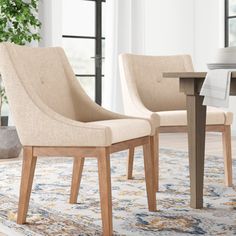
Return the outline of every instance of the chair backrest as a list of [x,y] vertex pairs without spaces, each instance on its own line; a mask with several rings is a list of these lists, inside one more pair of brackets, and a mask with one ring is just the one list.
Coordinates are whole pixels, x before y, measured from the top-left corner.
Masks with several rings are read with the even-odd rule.
[[[16,72],[17,76],[6,76],[4,80],[15,80],[15,84],[20,83],[23,87],[30,97],[35,93],[45,105],[54,111],[70,119],[77,119],[78,115],[75,108],[79,104],[75,104],[77,99],[74,99],[73,84],[73,80],[77,81],[74,76],[68,76],[68,68],[66,68],[65,63],[66,58],[62,49],[60,48],[33,48],[20,46],[8,43],[1,43],[1,59],[3,64],[7,60],[11,61],[7,64],[8,71],[13,70]],[[17,95],[17,86],[14,91]],[[19,96],[18,98],[20,103],[21,98]],[[13,107],[17,105],[12,104]]]
[[[189,72],[193,71],[193,67],[191,57],[187,55],[165,56],[148,56],[128,54],[122,54],[120,57],[121,66],[123,67],[123,76],[126,78],[122,80],[123,84],[126,81],[129,90],[129,84],[134,83],[140,98],[145,107],[154,112],[160,111],[177,110],[181,110],[186,108],[186,98],[184,94],[179,92],[179,83],[178,79],[174,78],[163,78],[162,73],[165,72]],[[125,100],[124,103],[125,106]]]

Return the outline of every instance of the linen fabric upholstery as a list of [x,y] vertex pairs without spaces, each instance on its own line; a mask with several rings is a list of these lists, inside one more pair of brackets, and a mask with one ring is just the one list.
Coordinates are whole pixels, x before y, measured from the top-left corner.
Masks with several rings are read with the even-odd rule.
[[148,130],[149,135],[151,131],[150,126],[146,120],[136,119],[131,120],[129,119],[121,119],[117,120],[106,120],[93,122],[89,122],[90,125],[99,125],[106,127],[110,127],[112,130],[112,134],[111,132],[112,138],[112,143],[122,142],[125,136],[127,140],[133,139],[137,137],[140,137],[147,136],[147,132]]
[[[137,138],[154,134],[156,129],[159,125],[159,117],[154,113],[149,116],[150,119],[142,119],[140,120],[108,111],[93,102],[81,87],[74,74],[62,48],[33,48],[15,45],[10,43],[0,43],[0,71],[5,85],[11,111],[22,145],[27,146],[108,146],[115,142],[128,140],[131,138]],[[120,125],[120,130],[127,126],[128,122],[134,131],[131,136],[129,129],[124,130],[118,135],[117,127]],[[114,120],[108,124],[107,122],[101,123],[94,121],[102,121],[105,120]],[[120,123],[119,119],[126,119]],[[136,128],[139,124],[140,129]],[[113,126],[115,127],[113,132]]]
[[[186,94],[179,92],[179,80],[176,78],[163,78],[162,73],[167,72],[193,72],[193,67],[191,57],[188,55],[162,56],[149,56],[129,54],[121,54],[119,57],[123,97],[125,113],[128,115],[146,117],[154,112],[160,116],[160,126],[187,126],[186,99]],[[233,113],[224,111],[221,109],[208,107],[207,110],[206,125],[231,125],[233,121]]]

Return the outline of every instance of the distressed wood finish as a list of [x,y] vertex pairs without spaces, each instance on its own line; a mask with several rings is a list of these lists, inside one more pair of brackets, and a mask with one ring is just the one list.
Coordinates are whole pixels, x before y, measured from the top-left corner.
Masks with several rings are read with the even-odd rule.
[[[179,78],[183,79],[181,78],[192,79],[205,79],[207,72],[165,72],[164,74],[163,72],[163,77],[166,78]],[[235,79],[236,79],[236,72],[232,72],[232,78]]]
[[[156,191],[159,191],[159,135],[158,131],[157,131],[155,136],[151,136],[150,139],[150,145],[152,154],[154,157],[154,166],[153,164],[154,170],[154,179],[155,183],[154,184],[156,187]],[[133,177],[133,171],[134,153],[134,149],[132,146],[129,150],[129,153],[127,161],[127,179],[132,179]]]
[[18,224],[24,224],[26,221],[26,217],[29,205],[29,203],[32,187],[33,180],[35,169],[37,158],[37,157],[33,155],[33,148],[31,147],[24,147],[23,152],[23,159],[22,172],[20,190],[20,195],[18,208],[17,221]]
[[160,133],[156,132],[156,135],[150,137],[150,144],[151,156],[153,156],[153,163],[154,179],[154,184],[156,191],[159,191],[159,134]]
[[[170,73],[163,73],[163,77],[168,78],[179,78],[180,80],[180,91],[185,93],[189,95],[192,94],[192,95],[197,92],[199,93],[203,82],[205,78],[207,73],[205,72],[172,72]],[[236,96],[236,71],[234,72],[232,72],[231,76],[230,95]],[[194,92],[193,90],[194,88]]]
[[101,210],[103,230],[103,235],[112,235],[112,204],[111,189],[110,156],[111,153],[127,149],[133,149],[137,146],[144,146],[144,157],[148,204],[148,208],[152,211],[156,210],[155,178],[154,164],[155,152],[151,148],[151,138],[148,136],[114,144],[108,147],[24,147],[24,154],[20,192],[20,196],[18,214],[17,223],[22,224],[26,222],[26,217],[29,203],[37,156],[74,156],[74,160],[72,180],[71,188],[70,203],[76,203],[78,195],[82,174],[84,163],[84,159],[87,157],[96,157],[98,162],[99,184],[101,205]]
[[[58,156],[56,155],[63,156],[72,157],[77,156],[96,157],[101,154],[100,153],[100,152],[103,147],[43,147],[37,146],[33,148],[34,155],[37,156]],[[118,152],[127,149],[132,148],[130,147],[142,146],[143,144],[148,142],[148,136],[144,137],[138,138],[135,139],[117,143],[110,146],[110,153]]]
[[133,169],[134,154],[135,148],[133,147],[132,146],[129,150],[127,162],[127,179],[132,179]]
[[99,179],[100,199],[101,209],[102,219],[102,223],[104,235],[108,235],[108,236],[112,235],[113,230],[112,227],[112,203],[111,184],[110,163],[110,152],[109,148],[104,148],[101,152],[100,156],[98,159],[98,169]]
[[77,201],[78,194],[81,180],[82,174],[84,163],[84,157],[74,157],[73,170],[72,177],[71,190],[70,194],[70,198],[69,202],[72,204],[75,204]]
[[142,146],[143,144],[148,143],[149,137],[147,136],[145,137],[139,138],[131,140],[118,143],[111,145],[110,149],[110,153],[118,152],[123,150],[133,148],[138,146]]
[[[171,73],[163,73],[163,77],[170,78],[179,78],[180,91],[185,93],[187,97],[187,110],[189,133],[188,132],[189,142],[189,151],[190,173],[191,197],[190,205],[194,208],[203,208],[203,195],[204,161],[205,135],[206,116],[205,107],[201,104],[202,99],[199,94],[201,87],[206,75],[206,72],[173,72]],[[226,185],[230,186],[232,179],[232,163],[231,144],[231,140],[230,129],[225,125],[224,127],[220,127],[218,131],[223,133],[223,137],[224,155],[225,163],[225,167]],[[230,95],[236,95],[236,72],[232,72],[231,79],[230,91]],[[214,129],[219,127],[214,127],[210,127],[210,131],[214,131]]]
[[149,142],[147,144],[143,145],[144,161],[145,175],[146,185],[147,197],[148,201],[148,205],[149,211],[156,211],[156,183],[155,179],[157,178],[153,178],[155,175],[155,167],[154,169],[155,161],[155,157],[156,156],[152,155],[151,144],[151,140],[149,140]]
[[[187,133],[188,131],[188,126],[161,126],[163,127],[159,127],[159,133],[182,133],[180,132]],[[225,125],[206,125],[206,132],[224,132],[225,128]]]
[[232,180],[232,164],[231,141],[231,130],[230,126],[225,126],[225,130],[222,134],[223,147],[224,157],[224,162],[225,180],[225,185],[230,187],[233,185]]
[[101,147],[40,147],[38,146],[33,148],[34,155],[39,156],[58,156],[73,157],[78,156],[95,157],[99,155]]
[[204,168],[204,162],[205,140],[205,127],[206,111],[206,107],[202,106],[203,98],[204,97],[196,95],[197,96],[187,96],[187,106],[188,112],[187,116],[188,122],[188,134],[189,154],[189,158],[190,180],[190,187],[191,197],[190,206],[194,208],[203,208],[203,190]]

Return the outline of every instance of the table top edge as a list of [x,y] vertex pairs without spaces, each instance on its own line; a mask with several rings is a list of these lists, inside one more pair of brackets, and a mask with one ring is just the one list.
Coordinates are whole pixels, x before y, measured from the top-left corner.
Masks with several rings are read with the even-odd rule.
[[[188,79],[195,78],[205,78],[207,73],[208,72],[164,72],[163,75],[164,78],[190,78]],[[234,72],[232,72],[232,78],[236,78],[236,71]]]

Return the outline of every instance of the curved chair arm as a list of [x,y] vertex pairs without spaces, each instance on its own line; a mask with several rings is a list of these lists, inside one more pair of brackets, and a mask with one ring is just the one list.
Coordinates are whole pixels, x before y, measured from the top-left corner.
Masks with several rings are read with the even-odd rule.
[[18,129],[21,142],[25,146],[107,146],[111,145],[112,141],[111,131],[109,127],[88,124],[81,122],[72,120],[65,117],[55,112],[48,107],[39,99],[35,96],[30,97],[21,93],[21,101],[23,105],[27,103],[27,107],[23,107],[26,112],[24,116],[21,112],[22,108],[21,106],[15,106],[16,102],[13,100],[17,99],[10,95],[9,100],[10,106],[14,109],[13,114],[13,118],[15,118],[16,126]]
[[[34,142],[39,135],[42,138],[47,136],[46,140],[42,141],[46,143],[43,145],[70,146],[110,146],[112,143],[112,138],[111,129],[108,127],[81,122],[70,119],[63,116],[57,113],[53,110],[48,107],[39,99],[37,102],[37,107],[35,107],[34,116],[39,118],[38,120],[44,121],[37,124],[37,134],[35,136]],[[29,130],[29,122],[27,122],[27,127]],[[32,121],[35,119],[31,119],[31,123],[33,126]],[[42,143],[41,139],[37,141]],[[31,107],[36,104],[35,103],[31,105]],[[37,117],[35,114],[37,111]],[[56,137],[60,137],[59,139]],[[44,132],[44,134],[41,133]]]
[[[159,127],[160,123],[160,119],[158,115],[152,112],[146,112],[146,109],[143,105],[144,110],[143,108],[143,112],[139,113],[129,113],[131,116],[124,115],[109,111],[95,103],[89,97],[82,88],[81,86],[76,79],[73,71],[72,70],[70,65],[64,52],[61,48],[58,48],[58,52],[60,55],[62,59],[63,67],[68,78],[70,78],[73,85],[71,89],[73,89],[73,93],[76,99],[78,108],[79,110],[81,107],[85,108],[83,112],[84,113],[80,112],[77,116],[78,116],[78,120],[85,122],[89,122],[102,120],[117,119],[127,119],[141,118],[148,119],[151,125],[152,129],[152,135],[156,134],[155,133],[156,128]],[[140,109],[136,109],[134,110],[138,110]]]
[[[89,122],[104,120],[119,119],[143,119],[148,120],[151,126],[151,135],[155,134],[156,130],[160,125],[160,118],[158,114],[151,112],[147,112],[149,113],[143,112],[137,113],[133,115],[125,115],[112,112],[100,106],[91,100],[87,94],[81,89],[80,85],[76,80],[73,88],[77,90],[76,91],[78,98],[79,107],[86,107],[84,113],[79,112],[81,113],[78,115],[80,121]],[[83,93],[81,92],[85,93],[82,95],[78,93]]]
[[147,118],[154,115],[154,114],[159,117],[157,114],[147,109],[142,102],[135,84],[130,78],[131,78],[130,68],[125,64],[123,59],[126,57],[126,54],[120,54],[119,57],[120,74],[121,78],[123,95],[124,99],[124,103],[125,113],[129,115],[137,116]]
[[[111,132],[109,127],[88,124],[81,122],[68,119],[55,112],[43,103],[39,97],[34,91],[33,87],[29,84],[26,89],[19,77],[19,71],[12,66],[11,58],[5,45],[1,45],[0,49],[3,56],[0,58],[2,67],[0,71],[5,85],[11,110],[18,132],[21,143],[25,146],[29,145],[30,146],[110,146],[112,141]],[[24,110],[24,115],[21,111]]]

